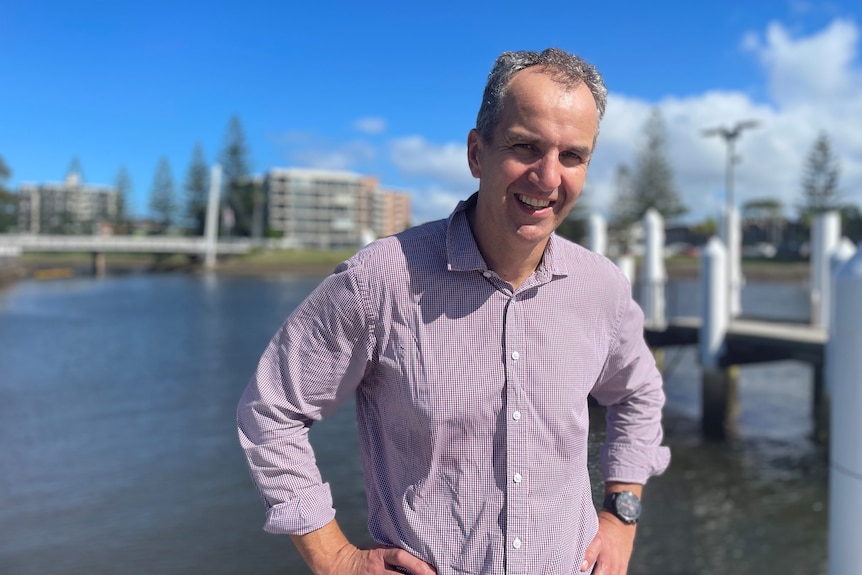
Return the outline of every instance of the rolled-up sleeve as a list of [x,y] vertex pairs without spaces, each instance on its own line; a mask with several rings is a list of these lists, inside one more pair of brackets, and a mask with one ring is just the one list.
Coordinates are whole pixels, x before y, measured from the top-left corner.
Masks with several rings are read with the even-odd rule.
[[601,379],[592,393],[599,403],[606,406],[607,437],[600,454],[600,465],[606,481],[644,484],[649,477],[662,473],[669,466],[670,450],[661,444],[663,437],[661,418],[665,399],[661,374],[649,349],[644,341],[643,312],[629,296],[621,302],[618,326]]
[[239,402],[237,413],[238,433],[255,484],[267,508],[265,530],[276,533],[300,535],[320,528],[332,520],[335,514],[328,484],[323,483],[307,434],[313,422],[322,419],[355,390],[362,378],[370,357],[369,315],[364,301],[360,267],[342,264],[287,319],[268,345]]

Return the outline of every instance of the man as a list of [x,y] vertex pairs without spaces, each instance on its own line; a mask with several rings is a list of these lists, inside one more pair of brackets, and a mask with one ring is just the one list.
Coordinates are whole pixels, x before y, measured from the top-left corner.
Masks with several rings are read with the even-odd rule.
[[[552,234],[572,209],[584,183],[608,94],[597,71],[576,56],[554,50],[501,54],[489,78],[475,128],[468,136],[468,165],[480,188],[445,220],[429,223],[371,244],[336,269],[291,315],[269,345],[241,401],[238,414],[240,437],[254,478],[267,505],[267,531],[289,534],[314,573],[331,575],[409,572],[418,575],[568,575],[592,570],[597,575],[624,575],[632,551],[642,483],[668,466],[669,452],[661,444],[662,381],[643,339],[643,314],[632,300],[626,279],[608,260]],[[368,530],[381,547],[362,551],[349,543],[337,526],[329,488],[322,483],[307,436],[308,427],[354,393],[369,512]],[[593,506],[587,464],[588,394],[607,407],[607,441],[600,456],[609,496],[598,515]]]

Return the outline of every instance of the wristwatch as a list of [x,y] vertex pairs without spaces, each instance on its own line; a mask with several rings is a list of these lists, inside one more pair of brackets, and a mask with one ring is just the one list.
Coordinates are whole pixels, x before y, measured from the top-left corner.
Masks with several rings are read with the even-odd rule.
[[625,523],[630,525],[637,523],[641,512],[641,503],[638,497],[633,493],[629,491],[622,491],[607,494],[604,500],[603,509],[608,511]]

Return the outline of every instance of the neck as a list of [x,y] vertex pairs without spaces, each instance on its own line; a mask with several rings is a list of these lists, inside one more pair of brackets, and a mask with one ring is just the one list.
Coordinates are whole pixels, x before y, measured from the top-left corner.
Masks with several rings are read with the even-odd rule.
[[475,217],[475,205],[467,213],[468,220],[477,246],[488,267],[503,279],[509,282],[515,290],[530,277],[541,262],[548,240],[546,239],[538,244],[532,244],[512,242],[501,243],[488,241],[489,234],[483,233],[482,227]]

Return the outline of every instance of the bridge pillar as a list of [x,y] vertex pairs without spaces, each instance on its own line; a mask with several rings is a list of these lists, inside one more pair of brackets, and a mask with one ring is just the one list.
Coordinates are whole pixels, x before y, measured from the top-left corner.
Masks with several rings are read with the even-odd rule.
[[219,199],[221,195],[221,165],[214,163],[210,173],[210,190],[209,197],[207,201],[207,217],[204,223],[204,266],[208,269],[215,267],[216,253],[216,246],[218,239],[218,215]]
[[214,164],[211,169],[210,185],[205,224],[205,267],[208,269],[214,268],[216,261],[217,244],[218,232],[218,214],[221,190],[221,182],[222,170],[220,164]]
[[92,265],[93,275],[96,277],[104,277],[106,273],[106,258],[105,253],[101,252],[92,252]]
[[698,338],[700,359],[702,368],[702,430],[705,437],[712,439],[723,439],[732,431],[738,410],[738,370],[737,366],[721,367],[721,359],[725,351],[725,342],[729,319],[728,298],[729,300],[727,253],[723,243],[716,237],[712,237],[701,253],[701,316],[702,322]]

